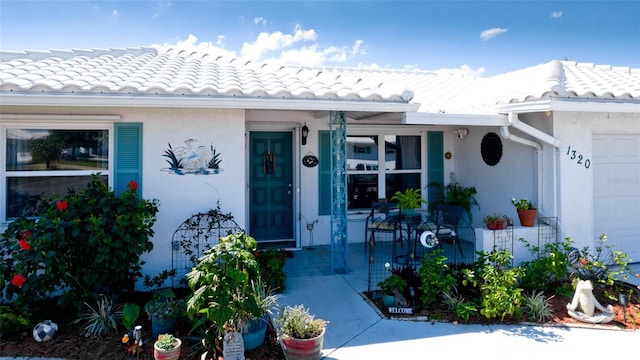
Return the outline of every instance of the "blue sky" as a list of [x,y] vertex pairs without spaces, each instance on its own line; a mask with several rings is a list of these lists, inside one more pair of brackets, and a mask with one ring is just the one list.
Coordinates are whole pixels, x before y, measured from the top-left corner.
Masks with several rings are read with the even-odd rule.
[[0,0],[0,50],[114,48],[148,46],[169,46],[199,49],[217,54],[241,57],[256,61],[274,61],[312,66],[350,66],[400,68],[414,68],[437,71],[457,71],[478,76],[490,76],[558,59],[617,66],[640,67],[640,1],[295,1],[60,1]]

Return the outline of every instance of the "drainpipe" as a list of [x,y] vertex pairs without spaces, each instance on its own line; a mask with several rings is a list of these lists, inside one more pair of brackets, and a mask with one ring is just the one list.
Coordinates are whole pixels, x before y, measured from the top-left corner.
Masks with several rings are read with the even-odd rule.
[[[533,141],[511,134],[509,127],[511,126],[535,138],[550,144],[556,148],[558,148],[560,144],[559,140],[541,131],[519,121],[516,113],[509,112],[507,117],[508,119],[508,125],[501,127],[500,132],[502,137],[509,140],[534,148],[537,152],[537,173],[538,177],[537,186],[537,197],[538,211],[542,217],[547,217],[543,205],[543,152],[540,143]],[[557,191],[554,191],[553,199],[557,199]],[[552,214],[557,214],[556,208],[554,206]]]

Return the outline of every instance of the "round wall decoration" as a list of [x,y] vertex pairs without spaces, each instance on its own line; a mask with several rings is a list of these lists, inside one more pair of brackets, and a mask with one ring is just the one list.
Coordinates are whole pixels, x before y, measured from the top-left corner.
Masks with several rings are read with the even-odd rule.
[[319,161],[317,157],[316,156],[312,154],[308,154],[302,158],[302,162],[304,166],[309,167],[313,167],[317,166]]
[[496,133],[490,132],[485,135],[482,140],[481,145],[481,153],[483,160],[486,164],[490,166],[494,166],[500,162],[503,153],[503,149],[502,142],[500,138]]

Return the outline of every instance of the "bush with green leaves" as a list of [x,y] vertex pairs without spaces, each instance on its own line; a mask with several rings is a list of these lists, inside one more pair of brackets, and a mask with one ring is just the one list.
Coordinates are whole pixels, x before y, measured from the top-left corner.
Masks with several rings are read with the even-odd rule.
[[44,199],[42,209],[37,219],[18,218],[11,223],[0,239],[0,258],[6,259],[0,265],[0,294],[20,306],[32,308],[38,303],[58,294],[58,305],[72,305],[79,310],[85,301],[96,301],[101,293],[113,297],[130,288],[134,278],[141,275],[141,255],[152,250],[153,245],[149,238],[154,235],[152,229],[158,210],[158,201],[141,199],[137,193],[137,182],[129,182],[128,189],[118,196],[104,184],[96,174],[85,189],[62,196],[58,195]]
[[465,269],[466,279],[462,281],[465,286],[469,284],[479,287],[480,291],[480,314],[489,319],[500,317],[502,321],[507,316],[520,316],[523,299],[522,289],[518,287],[518,283],[523,271],[521,267],[511,267],[512,257],[508,250],[502,249],[499,250],[494,248],[491,252],[482,251],[478,252],[479,256],[476,270]]
[[568,278],[568,270],[570,265],[567,256],[572,247],[572,238],[567,238],[562,242],[550,242],[545,244],[542,248],[532,245],[522,237],[518,240],[523,243],[530,252],[534,259],[520,264],[524,271],[520,280],[520,285],[523,289],[528,290],[553,291],[555,289]]
[[454,291],[451,291],[443,293],[443,301],[446,305],[448,309],[455,312],[457,316],[465,321],[468,321],[470,317],[477,314],[478,310],[476,304],[471,301],[467,300],[462,296],[458,294]]
[[418,271],[421,281],[420,292],[421,290],[421,301],[423,306],[426,307],[435,302],[440,294],[449,292],[456,283],[456,278],[452,275],[446,262],[447,258],[444,254],[444,249],[436,249],[427,253],[421,261],[421,265]]
[[271,289],[274,293],[279,293],[285,290],[286,286],[286,275],[283,270],[286,260],[287,255],[283,250],[271,248],[254,251],[254,255],[259,267],[262,280],[267,288]]
[[[579,263],[575,265],[576,269],[575,273],[578,278],[584,280],[591,280],[594,284],[598,283],[601,285],[613,285],[619,279],[627,280],[628,276],[631,271],[628,265],[629,259],[626,253],[614,249],[612,245],[606,244],[607,238],[606,234],[600,234],[598,242],[595,247],[595,251],[592,255],[588,246],[579,251],[580,255]],[[610,266],[613,264],[617,266]]]
[[206,328],[205,345],[208,350],[215,351],[215,344],[225,332],[229,330],[238,331],[243,321],[248,318],[256,318],[263,315],[261,306],[258,302],[256,296],[252,296],[253,291],[251,280],[260,280],[260,272],[258,264],[253,254],[257,247],[257,240],[243,232],[239,232],[225,237],[220,238],[220,242],[207,251],[198,260],[192,271],[186,275],[189,287],[194,292],[189,295],[187,303],[187,314],[194,323],[193,329]]
[[28,329],[31,323],[31,316],[30,312],[20,308],[3,305],[0,305],[0,339],[20,333]]

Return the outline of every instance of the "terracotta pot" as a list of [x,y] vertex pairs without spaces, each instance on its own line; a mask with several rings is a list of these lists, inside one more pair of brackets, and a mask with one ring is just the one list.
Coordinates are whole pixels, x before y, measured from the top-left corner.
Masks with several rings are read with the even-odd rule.
[[325,329],[323,329],[321,334],[315,338],[307,339],[297,339],[285,336],[282,337],[283,350],[287,360],[318,360],[320,357],[325,333]]
[[495,221],[497,222],[492,222],[487,224],[487,228],[491,230],[502,230],[504,229],[503,222],[499,222]]
[[181,339],[176,338],[174,342],[174,348],[170,350],[164,350],[157,347],[157,341],[154,345],[154,358],[157,360],[176,360],[179,358],[181,350]]
[[522,226],[528,227],[532,227],[534,225],[537,212],[537,210],[535,209],[531,209],[529,210],[517,210],[517,211],[521,225]]

